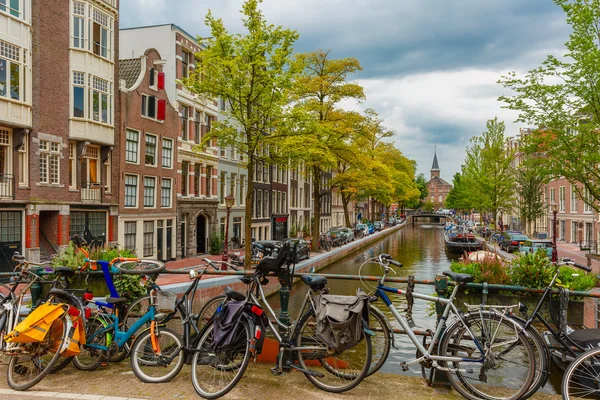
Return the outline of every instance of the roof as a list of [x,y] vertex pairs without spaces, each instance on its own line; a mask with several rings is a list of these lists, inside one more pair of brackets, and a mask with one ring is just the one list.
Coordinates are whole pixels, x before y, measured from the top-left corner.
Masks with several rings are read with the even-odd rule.
[[449,183],[444,180],[438,176],[434,176],[428,183],[428,185],[434,181],[436,181],[438,186],[451,186],[453,185]]
[[128,89],[132,87],[138,79],[141,73],[141,58],[136,58],[132,59],[123,59],[119,60],[119,79],[124,80]]
[[[125,28],[121,28],[118,30],[122,31],[127,30],[141,29],[152,28],[168,26],[172,29],[170,30],[176,30],[189,38],[187,39],[193,40],[191,41],[197,42],[197,38],[189,33],[179,26],[173,23],[167,23],[165,24],[161,24],[142,26]],[[199,43],[200,47],[204,45]]]
[[432,166],[431,170],[440,170],[438,162],[437,157],[436,151],[434,149],[434,157]]

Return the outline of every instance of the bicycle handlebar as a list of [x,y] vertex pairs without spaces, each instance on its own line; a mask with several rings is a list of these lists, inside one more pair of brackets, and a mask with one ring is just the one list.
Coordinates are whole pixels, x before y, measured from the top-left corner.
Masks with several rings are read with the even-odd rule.
[[593,270],[590,267],[583,265],[575,263],[573,265],[578,268],[587,272],[591,272]]
[[391,264],[398,267],[403,267],[403,264],[393,259],[391,255],[385,253],[381,253],[379,257],[380,262],[383,260],[387,260],[389,264]]

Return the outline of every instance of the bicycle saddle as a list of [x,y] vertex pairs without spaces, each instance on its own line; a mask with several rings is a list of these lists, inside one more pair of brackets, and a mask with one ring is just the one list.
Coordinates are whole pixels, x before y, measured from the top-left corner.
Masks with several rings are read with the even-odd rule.
[[309,286],[310,288],[314,290],[319,290],[324,288],[327,283],[327,278],[322,276],[310,276],[302,275],[301,278],[302,282]]
[[233,300],[240,301],[242,301],[246,300],[246,296],[234,290],[227,286],[224,291],[224,294],[229,298]]
[[450,271],[444,271],[443,274],[444,275],[450,278],[456,282],[459,283],[463,284],[473,282],[473,276],[468,274],[463,274]]
[[577,329],[568,335],[571,340],[579,345],[584,348],[588,349],[594,348],[600,346],[600,329]]
[[57,276],[70,277],[74,276],[75,272],[76,271],[69,267],[60,266],[52,268],[54,272]]

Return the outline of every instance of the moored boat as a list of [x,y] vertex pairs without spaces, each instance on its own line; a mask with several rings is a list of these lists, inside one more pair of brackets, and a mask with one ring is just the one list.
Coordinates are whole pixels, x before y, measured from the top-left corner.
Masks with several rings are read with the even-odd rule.
[[455,230],[449,230],[444,233],[446,250],[450,252],[457,253],[469,252],[474,251],[481,250],[482,246],[482,242],[477,239],[473,234],[467,232]]

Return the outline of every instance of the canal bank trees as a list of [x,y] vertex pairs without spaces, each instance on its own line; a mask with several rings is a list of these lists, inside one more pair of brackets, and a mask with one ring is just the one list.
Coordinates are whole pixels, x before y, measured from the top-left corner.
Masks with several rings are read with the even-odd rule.
[[512,96],[503,96],[498,99],[505,103],[505,107],[520,112],[518,121],[539,127],[539,130],[528,137],[526,149],[529,154],[536,155],[542,154],[546,157],[537,172],[548,177],[563,176],[569,181],[581,199],[586,199],[587,204],[600,212],[600,168],[600,136],[598,132],[600,125],[600,96],[598,96],[600,84],[600,0],[553,0],[565,13],[567,22],[573,30],[566,44],[564,57],[549,55],[541,65],[520,77],[514,71],[501,78],[499,83],[515,92]]

